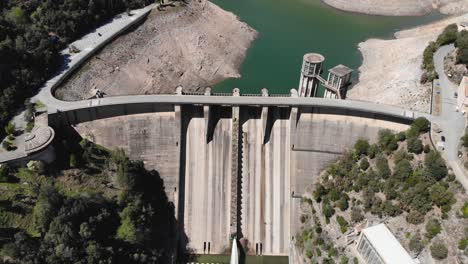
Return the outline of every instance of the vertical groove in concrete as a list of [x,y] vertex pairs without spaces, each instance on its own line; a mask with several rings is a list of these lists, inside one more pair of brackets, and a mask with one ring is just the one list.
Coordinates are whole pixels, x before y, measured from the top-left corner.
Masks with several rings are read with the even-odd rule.
[[239,127],[240,112],[238,106],[232,106],[232,117],[231,148],[231,196],[230,219],[230,226],[232,235],[236,235],[239,229],[238,226],[238,183],[239,179],[238,177],[239,169],[239,132],[240,128]]

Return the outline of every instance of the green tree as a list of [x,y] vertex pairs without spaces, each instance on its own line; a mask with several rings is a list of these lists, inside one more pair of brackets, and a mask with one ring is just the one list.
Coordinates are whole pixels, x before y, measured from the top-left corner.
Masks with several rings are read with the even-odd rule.
[[9,176],[9,172],[10,170],[8,165],[6,164],[0,164],[0,182],[8,182],[10,177]]
[[404,181],[412,174],[413,170],[411,164],[408,160],[404,159],[403,159],[396,164],[394,169],[393,176],[396,179],[400,181]]
[[380,130],[378,136],[378,140],[380,147],[388,151],[393,151],[397,149],[398,147],[398,142],[396,138],[394,133],[388,129],[382,129],[384,130]]
[[431,256],[436,259],[439,260],[445,259],[448,255],[448,250],[444,243],[440,242],[436,242],[432,244],[430,248],[431,252]]
[[438,37],[436,43],[437,41],[438,46],[440,46],[448,44],[453,43],[457,40],[458,32],[458,27],[456,23],[448,25]]
[[369,167],[370,165],[368,160],[367,157],[364,157],[360,162],[360,168],[364,171],[366,171]]
[[415,137],[409,137],[407,141],[407,148],[409,152],[418,154],[422,153],[423,149],[423,145],[421,140]]
[[377,176],[383,179],[387,179],[391,174],[391,171],[388,162],[387,158],[383,155],[378,155],[376,161],[376,170]]
[[424,133],[429,131],[430,127],[430,121],[424,117],[417,117],[419,118],[415,119],[411,125],[411,128],[413,128],[420,133]]
[[430,219],[426,224],[426,237],[430,239],[434,238],[435,236],[441,232],[441,227],[440,222],[436,219]]
[[354,147],[355,152],[358,157],[362,155],[367,155],[370,145],[368,141],[369,140],[363,139],[358,139],[355,144]]
[[426,154],[424,163],[425,167],[425,172],[429,177],[430,180],[433,180],[438,181],[442,179],[448,174],[448,170],[446,166],[445,162],[437,151],[432,150],[427,154]]
[[15,133],[16,129],[14,123],[10,123],[12,122],[8,123],[6,127],[5,126],[5,131],[7,135],[13,135]]
[[63,202],[64,198],[54,187],[49,185],[42,187],[39,193],[38,199],[34,208],[33,213],[33,217],[36,228],[38,232],[43,233],[47,232],[49,226],[52,221],[57,215],[60,209]]

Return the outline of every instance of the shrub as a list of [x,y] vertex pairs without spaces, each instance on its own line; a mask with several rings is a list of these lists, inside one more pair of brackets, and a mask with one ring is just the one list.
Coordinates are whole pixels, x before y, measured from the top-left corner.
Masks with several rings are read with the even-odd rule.
[[414,128],[419,133],[423,133],[428,132],[430,128],[430,124],[429,120],[424,117],[418,117],[418,118],[414,120],[415,121],[411,124],[411,128]]
[[411,224],[417,225],[423,223],[425,215],[416,210],[411,210],[406,217],[406,221]]
[[458,49],[457,54],[457,63],[468,64],[468,48],[460,48],[462,49]]
[[463,218],[468,218],[468,202],[465,202],[464,205],[461,210],[462,211],[461,214]]
[[0,182],[8,182],[9,178],[9,167],[5,164],[0,164]]
[[397,139],[396,138],[392,131],[391,131],[388,129],[384,129],[379,131],[378,140],[380,146],[384,149],[388,151],[393,151],[397,149],[398,147]]
[[369,167],[370,165],[368,160],[365,156],[361,161],[360,164],[360,168],[364,171],[366,171]]
[[337,223],[338,223],[340,227],[340,231],[343,233],[346,233],[348,229],[349,224],[342,216],[338,216],[336,217]]
[[354,147],[355,153],[359,156],[363,155],[367,155],[370,145],[368,141],[369,140],[363,139],[358,139],[355,144]]
[[421,140],[415,137],[409,137],[407,141],[407,148],[409,152],[419,154],[423,151],[423,145]]
[[424,244],[422,243],[420,234],[418,233],[417,233],[410,239],[409,244],[409,249],[414,252],[417,253],[418,253],[424,248]]
[[5,140],[2,142],[2,146],[5,150],[9,151],[13,149],[13,147],[11,143],[9,141]]
[[335,213],[335,211],[333,207],[329,204],[324,204],[322,208],[322,212],[325,217],[328,218],[332,217]]
[[448,44],[453,43],[457,40],[458,32],[458,28],[457,24],[449,24],[438,37],[436,43],[437,41],[438,46],[440,46]]
[[446,165],[445,162],[440,155],[440,153],[434,150],[432,150],[427,154],[426,154],[424,163],[425,167],[425,173],[431,178],[436,181],[438,181],[442,179],[448,174],[448,170]]
[[458,248],[461,250],[465,250],[468,245],[468,237],[464,237],[466,238],[461,239],[458,244]]
[[11,122],[7,124],[4,130],[6,131],[4,132],[8,135],[12,135],[14,134],[16,129],[14,123],[11,123]]
[[395,205],[390,201],[385,201],[383,204],[383,211],[385,214],[386,215],[393,217],[401,214],[402,211],[401,210],[397,205]]
[[431,252],[431,256],[436,259],[441,260],[446,258],[448,254],[448,250],[446,246],[441,242],[436,242],[432,244],[430,248]]
[[395,176],[393,177],[401,181],[403,181],[407,179],[412,174],[413,170],[411,164],[408,160],[404,159],[400,161],[395,165],[393,176]]
[[373,144],[369,147],[368,151],[368,155],[370,159],[374,159],[376,155],[380,152],[380,150],[378,146],[379,145]]
[[363,213],[362,215],[362,210],[358,207],[353,207],[351,211],[351,221],[355,223],[358,223],[365,219]]
[[376,170],[377,176],[381,178],[386,179],[391,175],[391,172],[390,167],[389,167],[387,158],[383,155],[379,155],[376,160]]
[[340,259],[340,264],[348,264],[349,260],[348,257],[344,256],[343,255]]
[[405,132],[400,132],[396,134],[396,139],[401,142],[402,140],[403,142],[406,138],[406,136]]
[[349,197],[345,194],[338,200],[337,204],[338,208],[342,211],[346,211],[348,209],[349,205],[348,201],[349,199]]
[[430,239],[434,238],[435,236],[441,232],[441,227],[440,222],[436,219],[431,219],[427,222],[426,227],[426,237]]

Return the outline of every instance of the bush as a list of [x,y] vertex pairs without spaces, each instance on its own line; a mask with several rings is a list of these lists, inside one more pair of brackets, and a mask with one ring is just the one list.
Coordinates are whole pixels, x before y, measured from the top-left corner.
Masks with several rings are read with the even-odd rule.
[[406,135],[405,132],[400,132],[396,134],[396,139],[400,142],[404,141],[406,139]]
[[5,164],[0,164],[0,182],[8,182],[9,180],[9,167]]
[[370,148],[369,142],[365,139],[358,139],[355,144],[354,147],[355,153],[356,153],[358,157],[362,155],[366,155],[368,154],[369,146]]
[[349,224],[343,217],[338,215],[336,218],[337,222],[338,223],[340,227],[340,231],[343,233],[346,233],[348,229]]
[[426,237],[430,239],[434,238],[435,236],[441,232],[441,227],[440,222],[436,219],[431,219],[427,222],[426,227]]
[[378,138],[379,145],[384,149],[388,151],[393,151],[397,149],[398,147],[398,142],[393,132],[388,129],[384,129],[379,131]]
[[421,240],[421,237],[419,233],[417,233],[410,239],[409,244],[409,249],[413,252],[417,253],[421,252],[421,251],[424,247],[424,245]]
[[425,172],[431,179],[432,180],[438,181],[442,179],[448,174],[448,170],[446,165],[445,162],[440,155],[440,153],[434,150],[432,150],[427,154],[426,154],[424,163],[425,167]]
[[444,30],[438,37],[436,42],[438,46],[442,46],[448,44],[454,43],[457,39],[458,33],[458,28],[457,24],[449,24]]
[[376,160],[376,170],[377,176],[383,179],[387,179],[391,174],[391,172],[390,167],[389,167],[387,158],[383,155],[379,155]]
[[421,140],[415,137],[409,137],[407,141],[407,148],[409,152],[419,154],[423,151],[423,145]]
[[396,164],[394,170],[393,177],[401,181],[405,181],[408,177],[409,178],[413,171],[411,164],[408,160],[404,159],[403,159]]
[[446,246],[441,242],[436,242],[432,244],[430,248],[431,252],[431,256],[436,259],[439,260],[445,259],[448,255],[448,250]]
[[358,223],[364,220],[364,215],[362,214],[362,210],[358,207],[353,207],[351,211],[351,221],[355,223]]
[[368,155],[370,159],[374,159],[377,154],[380,153],[380,150],[378,146],[379,145],[373,144],[369,147],[368,151]]
[[349,199],[349,197],[345,194],[338,200],[337,204],[338,208],[342,211],[346,211],[348,209],[349,205],[348,201]]
[[2,146],[5,150],[10,151],[14,148],[13,147],[11,143],[9,141],[5,140],[2,142]]
[[424,133],[429,131],[430,127],[430,121],[424,117],[417,117],[419,118],[415,119],[411,125],[411,128],[413,128],[420,133]]
[[462,143],[462,145],[466,148],[468,148],[468,134],[466,131],[465,133],[462,137],[461,139]]
[[468,237],[464,237],[466,238],[461,239],[458,244],[458,248],[461,250],[465,250],[468,245]]
[[361,161],[360,164],[360,168],[364,171],[366,171],[369,167],[370,165],[368,160],[365,156]]
[[14,123],[11,122],[9,123],[5,126],[5,130],[4,128],[6,134],[8,135],[12,135],[14,134],[16,129]]
[[411,224],[417,225],[423,223],[425,215],[416,210],[411,210],[406,217],[406,221]]
[[335,211],[333,207],[329,204],[324,204],[322,208],[322,212],[323,214],[327,219],[331,217],[335,214]]

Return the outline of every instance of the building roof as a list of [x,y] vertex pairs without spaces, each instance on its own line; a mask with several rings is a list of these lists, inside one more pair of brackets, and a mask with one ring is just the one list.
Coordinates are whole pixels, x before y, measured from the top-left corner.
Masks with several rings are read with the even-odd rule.
[[346,66],[341,64],[338,65],[329,70],[332,73],[340,77],[342,77],[352,72],[353,72],[353,70]]
[[401,264],[415,264],[415,262],[408,253],[401,245],[385,224],[380,224],[367,228],[363,230],[363,234],[368,240],[372,245],[382,259],[386,264],[392,264],[396,263]]
[[304,61],[306,61],[312,63],[320,63],[324,61],[325,59],[323,55],[316,53],[308,53],[303,56]]

